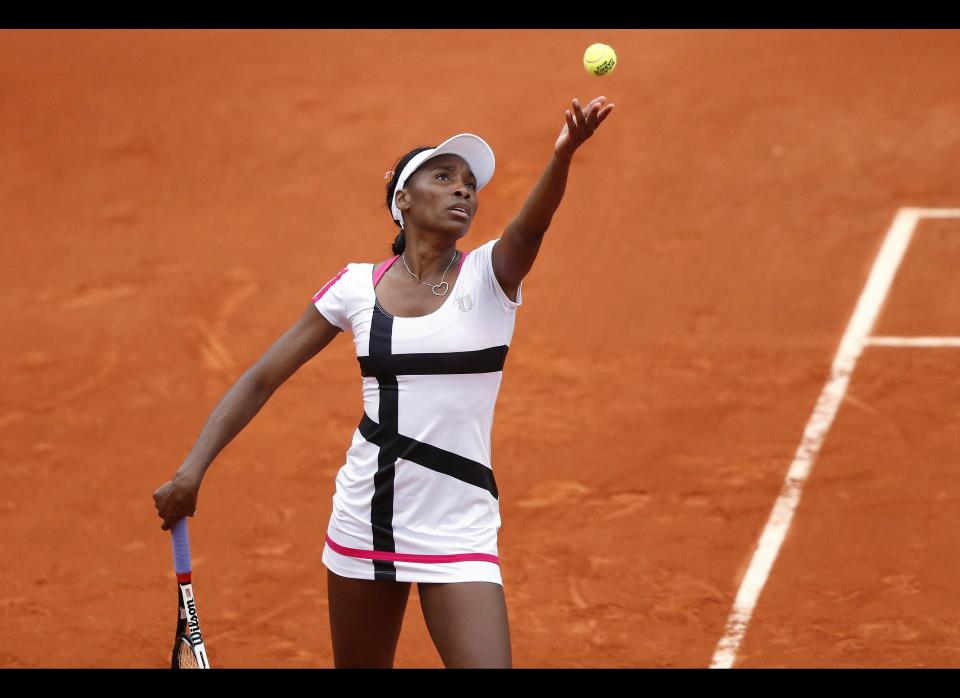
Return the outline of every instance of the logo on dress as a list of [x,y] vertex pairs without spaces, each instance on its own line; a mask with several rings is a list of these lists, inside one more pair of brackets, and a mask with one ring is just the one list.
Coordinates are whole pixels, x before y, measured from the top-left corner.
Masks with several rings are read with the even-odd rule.
[[476,304],[470,294],[464,294],[466,295],[454,297],[460,311],[466,312],[470,311]]

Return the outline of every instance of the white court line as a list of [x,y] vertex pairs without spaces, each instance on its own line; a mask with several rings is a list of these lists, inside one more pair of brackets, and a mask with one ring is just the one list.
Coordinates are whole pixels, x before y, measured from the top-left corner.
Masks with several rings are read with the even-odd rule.
[[907,248],[918,220],[922,218],[960,218],[960,209],[936,209],[902,208],[897,213],[888,231],[840,344],[832,365],[830,374],[805,428],[802,439],[743,579],[726,624],[724,634],[715,648],[711,668],[728,668],[732,667],[758,599],[782,545],[799,502],[803,486],[839,409],[853,371]]
[[881,336],[874,336],[866,339],[866,344],[870,346],[903,347],[924,347],[928,348],[945,347],[960,347],[960,337],[903,337]]
[[941,219],[960,218],[960,208],[939,209],[929,208],[915,208],[902,208],[898,210],[898,215],[903,214],[913,216],[917,219]]

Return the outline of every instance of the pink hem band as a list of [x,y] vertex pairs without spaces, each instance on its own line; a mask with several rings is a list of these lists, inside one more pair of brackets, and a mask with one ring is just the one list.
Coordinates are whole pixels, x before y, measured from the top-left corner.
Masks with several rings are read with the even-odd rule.
[[334,551],[346,556],[376,560],[381,560],[426,563],[448,563],[464,561],[482,561],[489,562],[499,565],[498,556],[480,553],[471,553],[440,555],[426,555],[395,553],[384,551],[374,551],[344,547],[337,544],[327,535],[326,541]]

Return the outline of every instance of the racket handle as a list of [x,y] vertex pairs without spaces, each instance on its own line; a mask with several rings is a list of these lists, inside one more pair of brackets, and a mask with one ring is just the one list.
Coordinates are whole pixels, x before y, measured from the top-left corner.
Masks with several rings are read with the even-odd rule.
[[187,524],[187,519],[184,517],[175,523],[171,528],[174,565],[175,570],[178,575],[190,573],[192,568]]

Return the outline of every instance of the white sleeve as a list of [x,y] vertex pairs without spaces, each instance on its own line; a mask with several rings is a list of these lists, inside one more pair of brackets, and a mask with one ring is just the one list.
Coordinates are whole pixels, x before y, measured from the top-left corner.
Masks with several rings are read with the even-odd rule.
[[494,272],[492,260],[492,251],[499,238],[497,238],[482,245],[471,252],[471,256],[476,255],[474,264],[483,282],[485,288],[506,311],[513,312],[522,304],[522,283],[517,287],[516,301],[511,300],[504,291]]
[[338,273],[326,283],[322,287],[312,298],[313,303],[320,313],[332,324],[345,331],[351,326],[345,309],[345,288],[347,284],[342,277],[349,273],[352,265],[348,264]]

